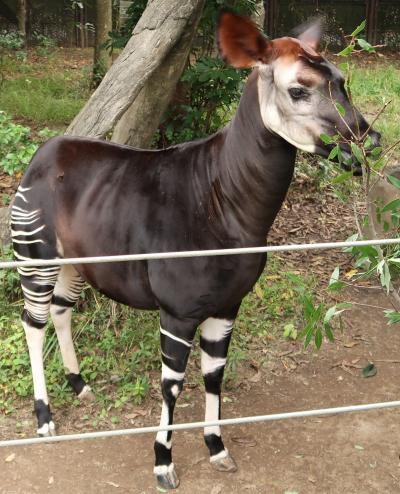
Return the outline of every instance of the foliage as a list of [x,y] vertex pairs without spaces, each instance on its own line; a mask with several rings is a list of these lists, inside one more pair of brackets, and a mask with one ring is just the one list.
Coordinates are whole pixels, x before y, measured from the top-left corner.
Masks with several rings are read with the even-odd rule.
[[36,53],[40,56],[45,57],[49,56],[56,49],[57,45],[56,40],[38,32],[33,32],[32,38],[37,45]]
[[36,151],[40,142],[58,133],[56,133],[46,128],[38,133],[40,140],[33,140],[30,128],[12,122],[11,118],[4,112],[0,111],[0,167],[7,173],[12,175],[24,172],[28,165],[33,155]]
[[[333,185],[346,185],[348,189],[348,197],[355,199],[360,193],[367,206],[366,214],[360,214],[354,204],[355,218],[359,231],[348,239],[352,241],[362,239],[368,234],[373,241],[378,239],[375,223],[381,224],[383,232],[390,232],[390,236],[394,238],[400,238],[399,232],[400,216],[400,200],[395,200],[383,205],[380,198],[375,204],[371,204],[370,193],[374,184],[378,180],[386,179],[395,187],[400,190],[400,180],[390,174],[389,168],[385,175],[384,171],[394,150],[400,141],[396,142],[385,149],[380,146],[374,147],[372,140],[367,131],[360,136],[352,133],[351,137],[347,139],[342,135],[329,136],[325,134],[320,135],[322,141],[332,147],[328,160],[335,160],[350,168],[355,160],[362,167],[362,182],[360,186],[354,187],[353,175],[352,171],[341,172],[333,181]],[[393,284],[394,279],[398,278],[400,273],[400,249],[399,244],[384,246],[378,245],[354,246],[344,249],[352,255],[354,263],[354,272],[353,281],[374,277],[379,279],[381,285],[389,297],[396,310],[384,311],[391,324],[400,321],[400,295]],[[338,55],[345,56],[361,51],[372,53],[376,50],[364,40],[357,37],[365,27],[365,21],[348,37],[349,45]],[[342,67],[346,74],[346,82],[351,100],[352,67],[348,61]],[[335,289],[341,289],[344,285],[339,280],[339,268],[337,267],[332,276],[336,279],[332,284]],[[345,160],[340,148],[345,144],[351,149],[351,157]],[[377,112],[373,124],[385,110],[390,101],[387,101]],[[344,108],[337,107],[338,114],[344,117]],[[356,49],[357,44],[360,49]]]
[[4,31],[0,31],[0,51],[17,51],[22,49],[24,45],[23,39],[18,32],[9,32],[2,30]]
[[173,144],[206,136],[216,131],[228,122],[240,96],[244,78],[248,71],[239,71],[225,65],[221,60],[210,57],[203,57],[185,71],[181,79],[184,95],[184,101],[172,103],[169,109],[164,117],[159,130],[158,147],[164,147],[169,144]]

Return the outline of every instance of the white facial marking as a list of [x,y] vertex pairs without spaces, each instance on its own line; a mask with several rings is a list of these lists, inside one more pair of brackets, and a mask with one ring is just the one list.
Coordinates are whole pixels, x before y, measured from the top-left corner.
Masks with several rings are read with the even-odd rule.
[[216,342],[224,339],[232,330],[233,322],[225,319],[218,319],[210,317],[200,325],[201,335],[205,340],[210,341]]
[[294,146],[304,151],[313,153],[316,151],[315,138],[319,136],[323,130],[318,128],[315,118],[315,113],[312,104],[308,101],[293,101],[290,96],[288,91],[289,87],[298,86],[297,75],[300,68],[300,62],[296,62],[291,64],[284,63],[278,59],[269,66],[259,66],[258,90],[260,109],[262,119],[265,127],[277,134]]

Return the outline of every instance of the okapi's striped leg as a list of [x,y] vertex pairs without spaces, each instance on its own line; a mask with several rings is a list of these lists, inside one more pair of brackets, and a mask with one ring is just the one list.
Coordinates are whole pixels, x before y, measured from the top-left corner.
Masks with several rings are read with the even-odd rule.
[[51,316],[56,332],[60,348],[67,379],[70,385],[77,395],[79,399],[92,400],[94,397],[90,387],[85,382],[81,376],[79,366],[74,347],[72,336],[71,327],[72,309],[79,297],[84,285],[84,281],[74,267],[70,265],[66,265],[61,268],[54,290],[50,310]]
[[[190,329],[189,332],[167,329],[160,328],[161,338],[162,368],[162,381],[161,385],[163,400],[160,425],[169,425],[173,423],[173,414],[176,401],[182,390],[186,366],[196,328]],[[172,489],[178,487],[179,481],[172,459],[172,431],[163,431],[157,433],[156,440],[154,444],[155,458],[155,465],[154,470],[159,486],[165,489]],[[163,327],[163,318],[161,318],[161,323]]]
[[22,315],[22,322],[25,332],[30,358],[34,390],[34,407],[38,422],[38,428],[37,433],[41,436],[55,435],[55,428],[50,409],[46,387],[43,362],[43,346],[45,334],[45,326],[47,322],[54,285],[59,271],[58,267],[51,268],[19,268],[21,279],[21,283],[25,301],[24,308]]
[[[210,318],[200,325],[201,331],[200,345],[201,347],[201,367],[205,385],[206,397],[206,402],[205,421],[214,421],[220,419],[221,413],[221,389],[227,354],[232,332],[233,322],[225,319]],[[210,426],[204,428],[204,438],[210,453],[210,461],[214,468],[220,471],[237,471],[236,464],[223,443],[219,426]]]

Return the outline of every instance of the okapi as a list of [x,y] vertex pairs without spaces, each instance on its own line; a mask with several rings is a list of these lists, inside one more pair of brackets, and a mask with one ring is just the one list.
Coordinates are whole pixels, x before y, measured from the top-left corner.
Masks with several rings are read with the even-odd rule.
[[[235,68],[254,68],[246,84],[236,113],[230,124],[210,137],[160,150],[142,150],[94,139],[71,137],[56,137],[44,144],[35,155],[17,192],[12,210],[12,233],[15,255],[18,260],[45,259],[240,247],[265,245],[268,232],[285,198],[294,170],[296,148],[327,157],[331,148],[319,138],[322,133],[343,135],[342,152],[345,157],[351,156],[347,138],[369,134],[376,146],[380,139],[348,99],[342,74],[317,51],[321,32],[317,24],[310,25],[296,38],[286,37],[268,41],[250,20],[225,11],[220,17],[218,31],[220,53]],[[205,420],[220,419],[221,386],[233,324],[244,296],[249,293],[265,267],[266,254],[237,255],[119,263],[42,267],[21,267],[19,271],[25,302],[22,318],[30,355],[34,388],[34,403],[40,436],[54,435],[55,431],[45,384],[42,349],[49,312],[53,320],[69,382],[80,399],[91,393],[80,373],[71,335],[71,312],[85,281],[114,300],[136,308],[159,310],[162,365],[162,402],[161,425],[172,424],[175,403],[182,389],[186,366],[196,330],[200,327],[201,367],[206,391]],[[171,454],[171,432],[158,432],[155,442],[155,475],[162,488],[175,488],[179,484]],[[223,443],[219,426],[205,427],[204,436],[213,467],[220,471],[235,471],[236,464]],[[345,110],[344,117],[336,108],[338,102]]]

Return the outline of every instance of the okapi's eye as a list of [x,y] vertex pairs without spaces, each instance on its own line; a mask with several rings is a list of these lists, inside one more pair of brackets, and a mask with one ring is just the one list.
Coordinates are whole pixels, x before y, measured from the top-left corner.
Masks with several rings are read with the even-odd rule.
[[292,99],[295,100],[305,99],[309,96],[309,92],[306,90],[302,88],[298,87],[293,87],[288,89],[288,91]]

